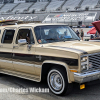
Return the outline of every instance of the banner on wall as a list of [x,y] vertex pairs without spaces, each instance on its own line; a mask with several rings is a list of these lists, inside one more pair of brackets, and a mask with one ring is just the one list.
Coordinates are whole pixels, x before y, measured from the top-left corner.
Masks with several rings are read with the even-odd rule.
[[48,23],[55,22],[53,23],[58,22],[81,22],[79,21],[86,22],[84,21],[89,22],[93,22],[95,20],[97,13],[98,12],[87,12],[83,13],[85,12],[79,12],[81,13],[77,12],[79,13],[74,12],[76,13],[72,12],[74,13],[70,13],[56,14],[50,14],[47,16],[43,22],[50,22]]

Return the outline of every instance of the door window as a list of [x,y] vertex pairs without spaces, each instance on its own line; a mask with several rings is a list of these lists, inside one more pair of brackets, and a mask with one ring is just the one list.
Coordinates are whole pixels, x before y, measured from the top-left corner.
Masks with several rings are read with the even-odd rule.
[[33,35],[31,29],[19,29],[16,40],[16,44],[18,44],[18,40],[21,39],[26,39],[27,43],[30,44],[34,44],[34,40]]
[[13,35],[14,37],[15,30],[5,30],[2,37],[1,43],[6,43],[11,44],[13,40]]

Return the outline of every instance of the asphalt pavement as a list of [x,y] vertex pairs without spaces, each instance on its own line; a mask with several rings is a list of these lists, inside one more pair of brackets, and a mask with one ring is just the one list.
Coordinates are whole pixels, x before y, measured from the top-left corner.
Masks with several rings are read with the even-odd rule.
[[[20,93],[16,92],[18,93],[14,92],[13,93],[11,92],[1,92],[0,90],[0,100],[100,100],[100,80],[97,81],[91,82],[90,82],[86,84],[86,88],[82,90],[79,89],[79,85],[78,84],[74,84],[73,86],[73,90],[69,95],[65,96],[57,96],[50,92],[48,93],[38,93],[30,92]],[[20,78],[7,75],[4,75],[0,74],[0,89],[11,88],[16,88],[14,89],[23,88],[33,88],[31,87],[38,88],[48,88],[47,84],[43,82],[39,83],[24,79]]]

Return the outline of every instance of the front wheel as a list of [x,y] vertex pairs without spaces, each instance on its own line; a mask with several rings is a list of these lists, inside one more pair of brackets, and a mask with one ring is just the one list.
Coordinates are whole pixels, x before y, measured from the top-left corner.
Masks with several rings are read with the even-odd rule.
[[61,95],[68,94],[72,89],[72,84],[70,84],[68,83],[67,74],[68,73],[64,72],[66,71],[59,68],[52,68],[49,72],[47,78],[48,85],[50,89],[53,93],[57,95]]

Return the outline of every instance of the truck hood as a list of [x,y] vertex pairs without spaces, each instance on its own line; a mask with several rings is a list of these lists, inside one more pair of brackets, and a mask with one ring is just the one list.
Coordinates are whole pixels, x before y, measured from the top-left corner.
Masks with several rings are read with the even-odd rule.
[[99,33],[100,35],[100,21],[96,21],[92,23],[93,25]]
[[49,47],[59,49],[61,49],[72,52],[86,54],[100,52],[100,42],[90,42],[86,41],[88,42],[82,41],[67,41],[65,42],[61,42],[53,43],[49,44]]

